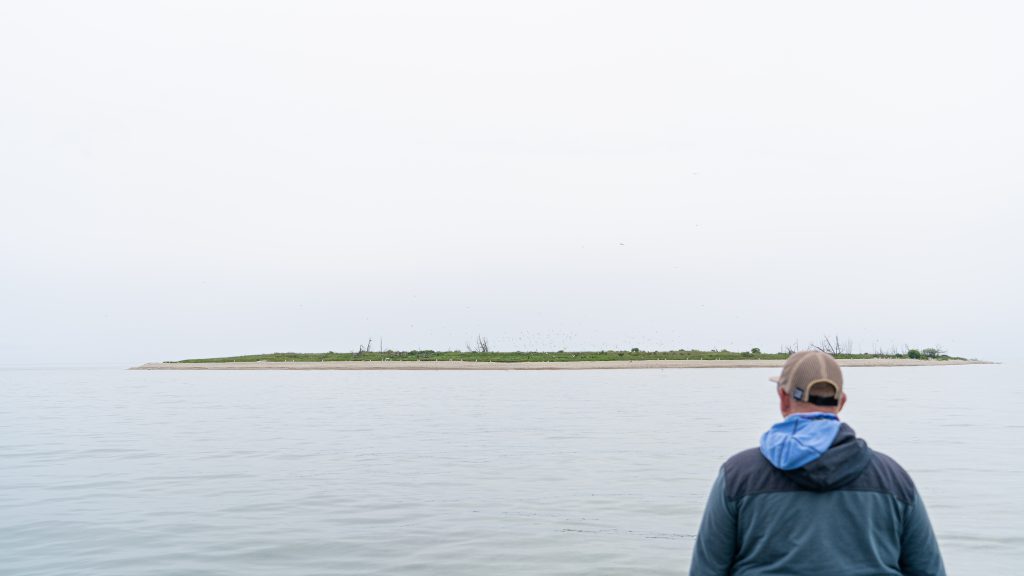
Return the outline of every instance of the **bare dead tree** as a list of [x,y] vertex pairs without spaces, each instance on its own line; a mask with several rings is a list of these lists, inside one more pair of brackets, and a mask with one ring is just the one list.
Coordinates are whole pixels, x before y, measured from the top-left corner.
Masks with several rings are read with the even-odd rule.
[[823,352],[832,354],[831,343],[826,335],[818,344],[810,344],[811,348]]
[[477,340],[477,344],[476,348],[478,352],[486,353],[490,352],[489,347],[488,339],[478,334]]
[[822,352],[824,352],[834,356],[840,354],[849,354],[852,347],[852,345],[848,339],[844,346],[838,335],[836,335],[834,340],[831,340],[826,334],[818,344],[812,344],[811,347]]
[[370,338],[365,346],[361,345],[360,344],[358,354],[369,353],[372,351],[372,338]]
[[800,350],[799,341],[797,340],[793,343],[788,345],[780,346],[780,353],[784,353],[788,355],[791,355],[795,353]]

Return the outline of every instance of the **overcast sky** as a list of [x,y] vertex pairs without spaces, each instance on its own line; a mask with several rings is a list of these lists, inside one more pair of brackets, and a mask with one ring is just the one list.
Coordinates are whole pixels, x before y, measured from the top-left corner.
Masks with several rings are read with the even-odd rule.
[[956,354],[1000,360],[1021,359],[1024,156],[1024,8],[1017,2],[251,2],[175,2],[3,2],[0,18],[0,363],[134,362],[279,351],[350,351],[372,338],[390,349],[461,348],[483,334],[495,349],[720,348],[774,350],[836,334],[859,350],[940,346]]

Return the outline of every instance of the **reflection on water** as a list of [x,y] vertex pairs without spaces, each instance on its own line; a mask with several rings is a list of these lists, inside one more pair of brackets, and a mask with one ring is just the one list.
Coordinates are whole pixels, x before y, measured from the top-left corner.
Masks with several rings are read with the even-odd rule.
[[[685,574],[706,494],[722,460],[752,445],[776,416],[770,369],[668,370],[554,372],[130,372],[122,370],[0,370],[0,567],[12,574],[468,574]],[[1015,366],[846,369],[850,402],[843,416],[874,448],[894,456],[911,472],[925,498],[951,573],[977,574],[1010,573],[1024,568],[1024,432],[1021,369]]]

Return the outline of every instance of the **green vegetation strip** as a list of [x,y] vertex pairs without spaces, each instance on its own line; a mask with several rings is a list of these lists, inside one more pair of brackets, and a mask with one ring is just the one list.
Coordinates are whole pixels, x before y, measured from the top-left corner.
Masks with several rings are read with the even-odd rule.
[[[761,353],[757,348],[744,352],[735,352],[724,350],[711,350],[643,351],[636,349],[629,351],[531,352],[473,352],[421,350],[343,353],[334,352],[314,353],[299,353],[291,352],[212,358],[189,359],[176,361],[182,363],[273,362],[378,361],[384,360],[399,361],[462,361],[514,363],[519,362],[575,362],[643,360],[784,360],[789,352],[771,353]],[[943,354],[924,354],[931,349],[921,351],[911,349],[903,354],[835,354],[836,359],[897,359],[967,360]]]

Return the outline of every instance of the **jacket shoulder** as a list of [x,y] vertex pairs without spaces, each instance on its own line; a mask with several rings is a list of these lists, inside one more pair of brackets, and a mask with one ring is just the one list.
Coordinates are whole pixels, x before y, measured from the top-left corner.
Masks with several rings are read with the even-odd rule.
[[759,448],[754,447],[737,453],[732,456],[724,463],[723,467],[727,472],[732,471],[736,472],[754,467],[758,467],[764,464],[770,464],[764,457]]
[[873,450],[873,456],[867,467],[861,475],[849,485],[846,489],[854,490],[875,491],[889,494],[897,499],[906,503],[914,502],[916,488],[910,476],[902,466],[889,456]]
[[722,466],[725,483],[725,495],[728,500],[737,500],[750,495],[762,493],[799,490],[798,486],[777,469],[764,457],[759,448],[753,448],[739,452],[729,458]]

